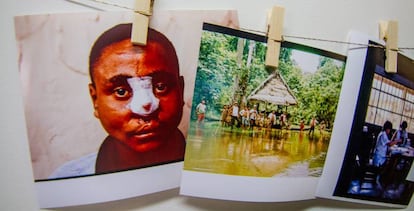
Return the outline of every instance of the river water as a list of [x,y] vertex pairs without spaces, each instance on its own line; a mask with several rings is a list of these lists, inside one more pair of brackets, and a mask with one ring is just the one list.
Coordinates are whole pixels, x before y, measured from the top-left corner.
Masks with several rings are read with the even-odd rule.
[[265,177],[316,177],[320,176],[322,171],[330,138],[330,133],[326,131],[321,131],[315,130],[315,135],[309,135],[307,131],[283,130],[274,129],[272,130],[255,128],[254,130],[224,127],[217,123],[205,123],[197,128],[196,124],[191,124],[187,138],[187,143],[184,166],[186,170],[233,175]]

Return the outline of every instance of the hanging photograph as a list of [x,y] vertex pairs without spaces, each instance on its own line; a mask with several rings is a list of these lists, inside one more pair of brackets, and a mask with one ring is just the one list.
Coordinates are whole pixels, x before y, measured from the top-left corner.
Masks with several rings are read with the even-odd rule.
[[201,42],[188,132],[183,175],[181,186],[181,194],[203,197],[245,201],[279,201],[300,200],[313,198],[317,181],[322,172],[329,145],[342,83],[346,57],[318,49],[286,41],[282,42],[278,69],[265,68],[266,37],[246,32],[209,24],[204,24]]
[[414,189],[414,182],[407,180],[414,156],[414,149],[411,142],[413,138],[414,122],[413,110],[414,106],[414,78],[412,72],[414,66],[411,60],[403,55],[398,54],[398,72],[394,74],[387,73],[385,67],[385,52],[382,44],[358,34],[353,34],[352,43],[367,43],[366,47],[351,46],[348,57],[347,65],[353,73],[345,75],[344,84],[352,82],[354,87],[349,90],[349,94],[341,95],[340,106],[344,106],[341,114],[337,116],[336,122],[342,117],[342,123],[350,127],[334,128],[332,147],[337,153],[330,155],[328,151],[327,167],[323,174],[324,186],[321,182],[318,188],[318,195],[331,198],[347,198],[344,200],[354,200],[364,203],[376,204],[394,207],[405,207],[410,202]]
[[[180,179],[184,154],[194,79],[201,34],[202,22],[207,21],[234,27],[233,23],[237,23],[237,14],[233,11],[211,11],[203,13],[192,11],[181,12],[177,11],[171,12],[166,11],[153,16],[147,32],[147,42],[146,46],[132,45],[131,40],[133,13],[123,12],[102,12],[67,14],[20,16],[15,18],[16,37],[19,54],[19,66],[32,166],[40,207],[58,207],[101,202],[126,198],[157,192],[178,187]],[[192,17],[190,23],[187,17]]]

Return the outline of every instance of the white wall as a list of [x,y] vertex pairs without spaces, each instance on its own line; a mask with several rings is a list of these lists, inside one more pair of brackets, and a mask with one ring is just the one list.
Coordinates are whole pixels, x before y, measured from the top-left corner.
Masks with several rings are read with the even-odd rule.
[[[414,18],[414,0],[398,0],[394,1],[384,0],[344,0],[340,1],[328,0],[253,0],[155,0],[155,9],[238,9],[241,28],[265,31],[266,13],[272,5],[280,5],[285,7],[286,11],[284,25],[284,34],[333,40],[346,41],[348,32],[353,29],[376,37],[378,33],[378,21],[394,19],[399,21],[399,47],[414,47],[414,39],[412,39],[414,32],[413,22]],[[91,11],[90,8],[60,0],[2,0],[0,4],[0,28],[1,32],[0,57],[1,71],[0,94],[2,98],[0,102],[0,138],[0,210],[37,210],[26,132],[20,86],[18,77],[17,60],[17,53],[14,35],[13,16],[17,15],[45,13]],[[376,207],[324,200],[320,199],[310,201],[286,203],[248,203],[201,199],[178,196],[178,190],[172,190],[143,197],[102,204],[69,208],[65,210],[201,210],[327,210],[339,209],[343,210],[364,209],[372,209]],[[346,46],[330,43],[314,42],[303,40],[291,40],[342,54],[346,55]],[[131,6],[132,0],[120,0],[124,5]],[[406,56],[414,58],[414,51],[405,51]],[[414,203],[412,199],[410,206],[405,210],[414,210]],[[86,3],[90,0],[81,0]]]

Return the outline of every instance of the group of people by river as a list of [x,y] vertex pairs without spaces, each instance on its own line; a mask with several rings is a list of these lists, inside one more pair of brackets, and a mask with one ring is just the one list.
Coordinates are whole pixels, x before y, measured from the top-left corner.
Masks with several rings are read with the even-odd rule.
[[262,111],[258,112],[257,105],[249,106],[239,106],[237,102],[232,105],[224,105],[221,111],[221,125],[225,127],[225,126],[234,127],[238,127],[243,129],[264,128],[289,129],[290,126],[288,122],[286,112],[282,112],[270,111],[271,112]]
[[[265,110],[259,111],[256,104],[251,106],[247,105],[241,106],[236,102],[231,105],[224,105],[221,111],[221,127],[229,127],[232,129],[235,127],[243,129],[251,129],[249,130],[258,129],[258,130],[265,129],[287,129],[285,130],[293,129],[291,123],[288,119],[289,115],[286,111],[274,110],[267,111]],[[317,125],[319,125],[319,129],[321,133],[325,128],[325,123],[322,121],[319,123],[314,116],[312,119],[311,118],[306,126],[305,121],[301,120],[298,127],[294,128],[301,131],[308,130],[309,135],[314,135],[314,132]]]

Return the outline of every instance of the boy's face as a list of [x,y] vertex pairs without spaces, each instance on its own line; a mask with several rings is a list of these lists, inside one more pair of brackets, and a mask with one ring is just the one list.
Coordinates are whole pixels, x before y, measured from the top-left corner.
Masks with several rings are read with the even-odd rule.
[[386,134],[390,134],[391,130],[392,129],[386,129],[385,132],[386,130]]
[[128,39],[106,47],[93,67],[93,76],[95,85],[90,84],[89,88],[94,107],[94,115],[100,120],[102,125],[109,135],[115,138],[125,144],[132,149],[139,152],[144,152],[158,148],[164,142],[172,135],[172,131],[176,130],[181,119],[183,106],[183,79],[179,76],[179,72],[176,57],[171,49],[167,49],[159,44],[154,42],[148,42],[147,46],[143,47],[133,46]]

